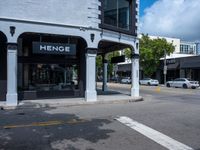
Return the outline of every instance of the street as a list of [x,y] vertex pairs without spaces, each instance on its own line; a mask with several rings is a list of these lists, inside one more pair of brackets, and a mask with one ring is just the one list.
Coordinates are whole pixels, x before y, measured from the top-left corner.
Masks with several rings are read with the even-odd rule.
[[[10,110],[0,110],[0,150],[48,150],[52,149],[59,150],[163,150],[167,149],[182,150],[200,150],[200,90],[168,88],[164,87],[142,86],[140,88],[141,95],[144,97],[144,101],[131,103],[111,104],[99,104],[79,106],[63,107],[29,108]],[[109,89],[129,94],[130,89],[130,85],[124,84],[109,84]]]

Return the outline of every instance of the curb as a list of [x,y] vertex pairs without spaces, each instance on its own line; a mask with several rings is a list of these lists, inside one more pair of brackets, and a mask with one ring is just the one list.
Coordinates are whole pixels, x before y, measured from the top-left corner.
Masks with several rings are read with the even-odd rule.
[[123,99],[113,100],[105,101],[107,100],[92,102],[85,102],[85,101],[70,103],[71,102],[66,103],[64,102],[58,103],[60,102],[50,103],[31,102],[27,102],[29,101],[19,103],[19,105],[14,107],[12,106],[1,106],[0,104],[0,110],[6,110],[23,109],[27,109],[34,108],[38,109],[41,108],[58,107],[65,107],[82,106],[98,105],[111,104],[123,104],[139,102],[144,101],[143,97],[139,97],[137,98]]

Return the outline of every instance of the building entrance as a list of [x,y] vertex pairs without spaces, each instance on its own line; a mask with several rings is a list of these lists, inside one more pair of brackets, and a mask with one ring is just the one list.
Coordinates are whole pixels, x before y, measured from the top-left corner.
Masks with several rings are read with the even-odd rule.
[[71,38],[51,36],[43,36],[39,35],[29,36],[26,34],[19,41],[19,45],[18,60],[18,91],[19,99],[34,99],[53,98],[76,97],[80,97],[84,96],[84,81],[85,83],[84,65],[85,57],[81,57],[84,53],[84,51],[80,52],[83,46],[87,47],[82,43],[80,46],[80,39],[75,38]]

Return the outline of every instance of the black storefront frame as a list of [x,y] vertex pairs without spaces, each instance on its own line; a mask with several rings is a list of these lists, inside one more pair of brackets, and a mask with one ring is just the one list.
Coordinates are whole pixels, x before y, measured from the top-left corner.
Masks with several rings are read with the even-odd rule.
[[4,101],[6,100],[7,88],[7,39],[6,35],[2,32],[0,30],[0,54],[1,52],[0,57],[0,101]]
[[[32,99],[59,98],[68,98],[68,97],[72,98],[77,97],[83,97],[84,95],[83,90],[84,92],[85,86],[85,82],[83,78],[86,78],[80,76],[84,76],[84,66],[82,70],[80,65],[84,65],[84,62],[79,57],[82,57],[83,54],[81,54],[77,53],[77,56],[71,56],[65,55],[65,59],[59,59],[59,56],[61,55],[53,55],[58,58],[54,59],[50,59],[44,55],[39,55],[34,57],[32,56],[18,56],[18,64],[27,64],[59,64],[72,65],[76,65],[78,68],[78,75],[77,73],[78,79],[78,89],[66,91],[47,91],[47,92],[32,90],[27,91],[25,90],[18,91],[18,96],[19,100]],[[24,71],[24,70],[22,67],[22,75]],[[77,51],[81,49],[79,48],[81,47],[77,48]],[[81,84],[80,82],[82,79],[83,83]],[[22,81],[24,80],[22,76]],[[73,38],[77,38],[79,37],[75,37]],[[85,53],[84,50],[83,53]],[[24,85],[24,84],[25,83],[21,84]],[[79,44],[78,42],[77,45]],[[23,45],[22,48],[24,47]]]

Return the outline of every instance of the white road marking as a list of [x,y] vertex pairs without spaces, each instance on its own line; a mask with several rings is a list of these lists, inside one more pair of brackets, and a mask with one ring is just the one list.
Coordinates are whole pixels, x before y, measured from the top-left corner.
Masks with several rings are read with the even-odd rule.
[[159,144],[170,150],[193,150],[192,148],[173,139],[153,129],[138,122],[133,120],[132,119],[125,116],[122,116],[115,119],[117,120],[123,124],[133,129],[147,137]]

